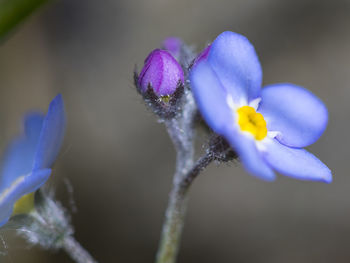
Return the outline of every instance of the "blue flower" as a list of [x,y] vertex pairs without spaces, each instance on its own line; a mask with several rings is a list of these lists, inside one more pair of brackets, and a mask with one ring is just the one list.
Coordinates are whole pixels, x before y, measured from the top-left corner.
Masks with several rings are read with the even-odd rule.
[[51,167],[56,158],[62,143],[64,135],[66,121],[63,101],[61,95],[57,95],[50,104],[47,114],[45,115],[38,113],[31,113],[26,116],[24,120],[24,134],[18,137],[9,145],[3,161],[2,172],[0,179],[0,226],[4,225],[9,219],[11,215],[23,212],[29,207],[33,208],[34,192],[44,184],[51,174]]
[[248,172],[266,180],[271,180],[275,178],[274,170],[282,174],[299,179],[321,181],[328,183],[332,181],[331,170],[316,157],[302,148],[314,143],[325,130],[328,119],[328,112],[321,100],[305,89],[295,85],[286,83],[269,85],[261,89],[262,81],[262,69],[253,46],[244,36],[231,32],[224,32],[217,37],[210,47],[209,52],[204,52],[194,65],[190,73],[191,88],[202,116],[213,131],[225,137],[239,156],[241,161]]

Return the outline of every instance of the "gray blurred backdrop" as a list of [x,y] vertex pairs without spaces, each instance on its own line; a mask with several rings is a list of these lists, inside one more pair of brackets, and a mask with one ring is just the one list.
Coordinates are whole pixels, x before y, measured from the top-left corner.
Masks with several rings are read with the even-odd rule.
[[[223,31],[230,30],[246,35],[255,46],[264,70],[264,83],[289,82],[305,86],[320,97],[328,105],[330,117],[328,128],[320,140],[309,148],[334,171],[334,181],[331,185],[299,181],[280,176],[275,183],[266,183],[246,174],[240,164],[212,165],[197,179],[192,187],[179,259],[179,263],[246,262],[271,263],[350,262],[350,177],[349,172],[350,86],[350,1],[266,0],[107,0],[103,1],[81,0],[59,0],[42,8],[22,24],[0,48],[0,144],[2,151],[6,144],[19,130],[21,118],[28,109],[41,109],[46,111],[49,101],[59,92],[63,94],[68,116],[68,128],[64,146],[58,159],[49,186],[55,189],[58,198],[69,208],[71,204],[65,181],[71,182],[77,212],[72,214],[77,239],[101,262],[153,262],[171,184],[175,155],[164,128],[144,105],[132,85],[132,73],[135,63],[141,67],[144,59],[167,36],[178,36],[199,50]],[[1,236],[5,242],[0,248],[0,261],[9,263],[72,262],[64,253],[31,248],[11,231],[1,231]]]

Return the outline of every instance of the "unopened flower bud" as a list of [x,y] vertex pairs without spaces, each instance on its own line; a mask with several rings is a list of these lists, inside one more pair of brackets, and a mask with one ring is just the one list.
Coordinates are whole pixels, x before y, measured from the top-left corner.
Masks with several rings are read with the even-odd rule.
[[152,51],[146,59],[145,64],[138,78],[138,85],[142,92],[146,92],[150,86],[154,92],[158,96],[165,96],[173,94],[179,85],[183,84],[184,80],[184,73],[179,63],[175,59],[169,52],[164,50],[157,49]]

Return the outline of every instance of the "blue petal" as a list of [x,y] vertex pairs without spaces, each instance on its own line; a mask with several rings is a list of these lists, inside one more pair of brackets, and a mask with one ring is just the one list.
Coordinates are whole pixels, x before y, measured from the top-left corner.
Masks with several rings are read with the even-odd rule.
[[258,111],[263,114],[267,122],[268,130],[281,132],[281,134],[276,137],[280,142],[288,146],[302,148],[314,143],[322,134],[326,127],[328,119],[327,109],[320,99],[304,88],[290,84],[275,84],[263,88],[261,95],[262,100]]
[[43,123],[45,117],[44,114],[43,114],[39,112],[31,112],[26,115],[24,121],[25,133],[27,137],[37,142],[39,138]]
[[222,87],[215,74],[207,62],[203,61],[196,64],[192,69],[190,73],[191,88],[198,107],[203,117],[209,126],[217,133],[222,135],[227,126],[234,124],[234,116],[231,110],[226,102],[226,97],[227,95],[225,89]]
[[40,170],[34,171],[30,174],[20,176],[8,187],[4,189],[0,192],[0,227],[7,222],[10,217],[12,213],[15,202],[25,195],[31,193],[35,191],[50,177],[51,169],[44,169]]
[[208,61],[227,91],[232,96],[234,101],[237,103],[243,98],[249,102],[259,96],[262,82],[262,69],[253,45],[249,42],[247,38],[239,34],[227,31],[219,35],[212,44],[209,52]]
[[242,134],[238,131],[233,128],[227,130],[224,136],[229,142],[232,147],[237,153],[246,170],[251,174],[260,178],[264,180],[271,181],[275,179],[275,175],[273,171],[266,163],[258,150],[254,139],[249,137],[246,135]]
[[51,167],[56,158],[62,143],[65,131],[65,127],[66,121],[63,100],[61,95],[59,93],[53,100],[50,104],[47,115],[44,120],[43,127],[40,136],[33,167],[34,170]]
[[24,121],[25,131],[26,136],[22,136],[14,139],[5,152],[5,156],[3,160],[1,177],[0,178],[0,191],[12,184],[12,182],[18,177],[27,174],[31,171],[33,164],[35,153],[39,138],[43,120],[44,116],[38,113],[31,113],[26,116]]
[[332,182],[332,175],[330,169],[317,158],[314,155],[303,149],[295,148],[291,148],[280,143],[277,140],[273,139],[266,146],[266,151],[264,155],[265,160],[269,163],[269,165],[275,169],[280,173],[297,179],[306,180],[320,181],[328,183]]

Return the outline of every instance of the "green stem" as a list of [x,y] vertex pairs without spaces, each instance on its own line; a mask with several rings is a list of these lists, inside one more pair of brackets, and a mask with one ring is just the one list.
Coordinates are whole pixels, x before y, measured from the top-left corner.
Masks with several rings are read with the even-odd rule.
[[174,186],[174,187],[170,194],[169,202],[168,207],[166,213],[166,217],[164,225],[160,243],[157,255],[156,263],[174,263],[178,252],[181,236],[184,223],[184,219],[186,210],[187,198],[187,192],[185,188],[179,187]]
[[170,194],[160,241],[156,259],[156,263],[175,263],[180,243],[186,209],[187,199],[187,193],[193,179],[195,178],[202,168],[206,166],[213,159],[209,158],[202,158],[193,166],[194,146],[194,132],[193,125],[196,112],[196,106],[191,92],[186,88],[184,95],[184,103],[182,109],[182,113],[176,118],[165,120],[165,124],[169,135],[174,145],[177,154],[176,163],[176,171],[173,180],[173,187]]
[[[190,186],[192,182],[200,172],[202,170],[213,160],[213,156],[211,154],[207,154],[199,159],[193,167],[187,173],[183,174],[181,182],[174,180],[173,188],[170,194],[169,201],[162,233],[159,247],[156,260],[156,263],[175,263],[178,252],[179,247],[184,223],[184,219],[186,211],[187,199],[187,194]],[[175,178],[179,175],[177,173]]]

